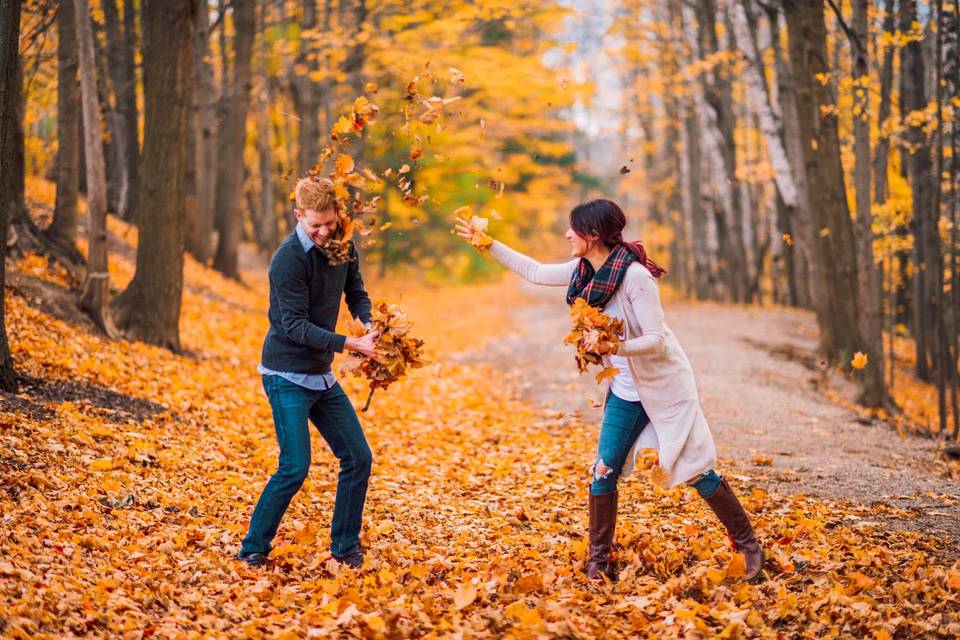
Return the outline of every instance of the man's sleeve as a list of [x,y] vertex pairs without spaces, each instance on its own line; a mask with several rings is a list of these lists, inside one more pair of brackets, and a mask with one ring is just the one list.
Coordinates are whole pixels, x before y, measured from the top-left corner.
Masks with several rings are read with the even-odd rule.
[[269,277],[271,289],[276,293],[281,329],[285,336],[295,342],[322,350],[343,351],[346,340],[346,336],[329,331],[309,321],[309,298],[306,274],[306,267],[303,263],[288,256],[278,255],[271,265]]
[[360,271],[359,260],[359,254],[354,243],[351,247],[351,260],[348,265],[348,271],[344,291],[347,304],[352,316],[365,324],[371,321],[372,303],[365,289]]

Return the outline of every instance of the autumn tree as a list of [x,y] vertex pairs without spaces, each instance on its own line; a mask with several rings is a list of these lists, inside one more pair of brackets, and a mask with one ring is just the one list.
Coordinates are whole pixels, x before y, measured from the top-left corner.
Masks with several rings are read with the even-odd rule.
[[57,18],[58,44],[57,129],[58,144],[56,194],[54,217],[46,232],[48,238],[66,255],[71,257],[79,264],[84,261],[76,247],[77,233],[77,212],[80,160],[80,95],[78,83],[78,46],[76,34],[75,8],[73,2],[65,2],[60,5]]
[[7,230],[11,215],[11,210],[17,203],[7,188],[12,172],[12,165],[17,151],[15,138],[17,134],[20,93],[20,78],[17,72],[19,65],[19,44],[21,0],[0,0],[0,174],[3,178],[4,191],[0,196],[0,390],[11,392],[17,389],[17,379],[15,374],[6,331],[4,295],[5,267],[7,248]]
[[133,204],[136,200],[139,152],[138,119],[134,57],[136,53],[134,25],[134,9],[132,0],[125,0],[122,21],[119,14],[116,0],[102,0],[106,37],[106,49],[107,67],[114,100],[109,110],[109,121],[112,140],[113,159],[119,184],[114,185],[117,199],[117,211],[123,218],[131,218]]
[[94,44],[88,4],[87,0],[75,0],[75,20],[79,52],[79,66],[81,85],[81,99],[84,129],[84,148],[86,163],[88,220],[88,259],[80,296],[80,305],[91,317],[98,327],[111,337],[116,337],[116,330],[109,312],[109,278],[107,253],[106,198],[106,181],[97,91],[97,78],[94,55]]
[[859,403],[876,408],[886,404],[887,396],[885,385],[883,350],[883,301],[879,274],[874,259],[874,243],[871,182],[870,102],[868,6],[867,0],[853,0],[853,24],[848,27],[834,0],[829,0],[839,21],[847,33],[853,58],[851,83],[853,92],[854,180],[856,207],[856,251],[861,328],[868,365],[864,371]]
[[242,152],[246,141],[246,120],[252,84],[251,59],[256,25],[254,0],[236,0],[233,5],[235,35],[233,45],[234,54],[232,78],[229,85],[224,118],[219,129],[215,208],[215,214],[220,232],[213,267],[228,277],[239,278],[238,252],[243,222],[242,210],[239,206],[242,194],[243,166]]
[[800,139],[806,141],[802,146],[808,193],[814,228],[814,248],[813,269],[817,285],[815,302],[821,334],[821,350],[832,363],[846,363],[854,351],[863,349],[859,322],[857,269],[852,222],[845,195],[836,117],[821,113],[820,105],[832,103],[829,88],[817,79],[828,73],[824,8],[821,3],[785,0],[784,7],[789,39],[790,63],[792,68]]
[[214,200],[217,171],[217,93],[211,56],[210,40],[211,26],[208,6],[202,5],[199,12],[194,51],[195,89],[192,96],[193,106],[192,122],[193,172],[193,187],[195,200],[192,217],[188,219],[186,247],[192,256],[202,264],[208,264],[212,253],[212,234],[214,227]]
[[194,77],[194,31],[200,6],[199,0],[179,0],[174,4],[158,0],[146,0],[143,5],[145,114],[144,143],[142,166],[151,168],[142,175],[136,208],[141,227],[134,278],[115,304],[116,321],[128,336],[176,351],[180,351],[179,319],[182,296],[187,146],[189,106]]

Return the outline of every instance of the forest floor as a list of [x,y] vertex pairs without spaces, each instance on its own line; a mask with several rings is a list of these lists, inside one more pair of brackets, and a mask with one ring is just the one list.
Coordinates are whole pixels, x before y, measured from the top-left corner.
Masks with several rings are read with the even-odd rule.
[[[533,292],[509,280],[484,286],[440,288],[408,280],[368,283],[375,301],[384,293],[408,311],[433,363],[376,395],[361,419],[375,456],[363,533],[368,563],[358,572],[337,566],[326,550],[337,464],[315,433],[312,473],[285,518],[267,569],[254,570],[233,559],[259,492],[276,465],[276,439],[255,368],[266,323],[266,282],[260,269],[244,272],[244,284],[230,281],[187,259],[181,333],[184,355],[137,343],[105,340],[63,306],[69,292],[63,277],[41,257],[27,256],[11,267],[17,273],[6,293],[7,323],[16,364],[25,381],[20,394],[0,397],[0,636],[17,638],[79,635],[121,637],[517,637],[823,637],[956,637],[960,632],[960,564],[948,546],[957,514],[955,468],[936,459],[930,441],[906,437],[881,424],[866,425],[827,397],[843,398],[845,385],[804,367],[814,340],[810,318],[797,312],[674,303],[665,312],[696,368],[704,406],[718,443],[721,465],[751,513],[768,556],[765,582],[738,584],[741,565],[703,501],[687,488],[666,489],[655,483],[656,456],[648,452],[623,486],[617,538],[620,581],[613,585],[588,585],[580,572],[586,546],[586,486],[596,435],[600,390],[588,376],[577,378],[570,353],[559,344],[568,322],[558,291]],[[134,232],[112,220],[111,281],[119,291],[132,277]],[[341,383],[359,406],[367,396],[363,382],[345,377]]]
[[[851,406],[857,387],[840,373],[822,370],[816,353],[817,331],[814,315],[800,310],[683,302],[665,303],[666,322],[677,336],[693,366],[703,407],[717,444],[721,472],[727,470],[745,487],[753,486],[838,500],[841,505],[874,507],[873,513],[844,515],[848,524],[880,523],[899,529],[923,531],[943,541],[937,553],[949,560],[960,558],[960,485],[953,467],[937,456],[937,440],[915,434],[899,435],[895,425],[856,412]],[[576,373],[572,350],[561,342],[570,329],[561,290],[522,285],[528,303],[513,308],[512,333],[489,343],[485,348],[461,356],[467,361],[494,365],[520,390],[522,398],[561,412],[577,412],[588,424],[599,424],[603,394],[590,375]]]

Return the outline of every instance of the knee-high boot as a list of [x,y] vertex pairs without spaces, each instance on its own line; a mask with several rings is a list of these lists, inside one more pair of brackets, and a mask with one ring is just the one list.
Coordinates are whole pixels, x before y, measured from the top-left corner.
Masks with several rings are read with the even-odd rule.
[[735,550],[744,553],[746,567],[744,581],[751,581],[759,576],[763,566],[764,556],[748,516],[740,502],[732,490],[726,479],[722,479],[713,495],[704,499],[725,527]]
[[597,495],[589,494],[589,539],[588,558],[585,569],[588,578],[592,580],[600,580],[604,574],[613,578],[610,557],[615,531],[617,513],[618,493],[615,491],[608,494]]

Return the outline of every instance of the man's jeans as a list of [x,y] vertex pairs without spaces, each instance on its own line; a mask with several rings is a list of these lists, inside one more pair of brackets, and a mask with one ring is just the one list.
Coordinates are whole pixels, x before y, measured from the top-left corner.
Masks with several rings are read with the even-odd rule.
[[256,553],[268,554],[282,518],[291,500],[303,484],[309,470],[311,455],[308,419],[314,424],[340,462],[340,469],[331,528],[331,551],[336,556],[342,556],[359,544],[362,515],[372,461],[372,455],[351,402],[338,383],[326,390],[313,391],[288,381],[277,375],[264,375],[263,385],[272,407],[276,433],[280,448],[279,465],[263,490],[252,516],[249,531],[242,543],[241,555]]
[[[649,423],[649,418],[640,401],[626,401],[608,391],[598,442],[597,454],[590,491],[594,495],[608,494],[616,490],[617,484],[628,454],[642,431]],[[713,470],[709,470],[690,483],[703,498],[711,497],[721,482],[721,477]]]

